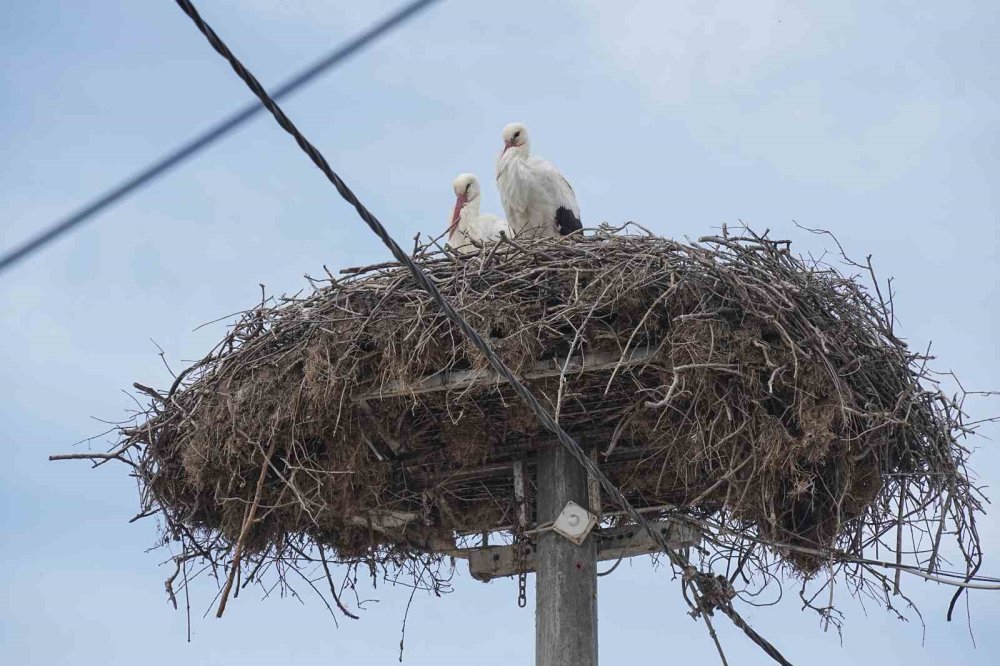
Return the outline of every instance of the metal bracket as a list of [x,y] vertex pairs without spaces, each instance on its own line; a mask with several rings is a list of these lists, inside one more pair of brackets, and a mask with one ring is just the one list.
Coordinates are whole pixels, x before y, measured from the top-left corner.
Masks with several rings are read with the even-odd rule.
[[[494,546],[464,550],[461,555],[468,558],[470,572],[473,578],[485,582],[497,578],[517,575],[522,570],[533,572],[536,566],[536,550],[534,544],[525,544],[524,560],[521,564],[516,561],[514,546]],[[605,561],[659,553],[661,547],[641,528],[633,524],[620,527],[604,528],[593,533],[597,541],[597,561]],[[677,549],[697,545],[701,539],[699,531],[690,524],[672,520],[652,522],[652,527],[666,540],[671,548]]]

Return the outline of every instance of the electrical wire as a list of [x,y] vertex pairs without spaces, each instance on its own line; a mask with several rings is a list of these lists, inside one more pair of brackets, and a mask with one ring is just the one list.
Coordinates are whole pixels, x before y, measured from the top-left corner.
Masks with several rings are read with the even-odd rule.
[[[167,155],[92,201],[38,235],[0,257],[0,272],[4,271],[85,222],[135,190],[150,182],[237,128],[264,110],[255,100],[214,125]],[[416,0],[385,17],[274,89],[270,96],[276,100],[286,97],[330,68],[342,62],[439,0]]]
[[370,212],[332,168],[317,148],[303,135],[261,85],[203,19],[189,0],[174,0],[206,37],[214,49],[228,61],[235,72],[248,86],[272,114],[280,126],[288,132],[348,203],[352,205],[365,223],[379,238],[398,262],[407,268],[419,286],[426,291],[445,314],[486,358],[496,372],[529,407],[547,429],[553,433],[574,459],[588,471],[636,524],[643,526],[664,550],[670,551],[665,538],[653,529],[646,520],[588,456],[581,447],[554,419],[527,388],[495,353],[491,347],[454,308],[417,264],[395,241],[381,222]]
[[[334,186],[343,199],[353,206],[366,225],[376,234],[398,262],[408,270],[416,282],[485,357],[493,368],[498,373],[575,460],[599,483],[601,487],[626,513],[633,522],[643,528],[676,566],[693,575],[697,571],[677,553],[671,550],[667,541],[631,504],[620,490],[608,478],[599,467],[545,409],[538,400],[495,353],[490,346],[453,307],[411,257],[399,246],[379,220],[369,211],[330,166],[319,150],[308,141],[261,85],[202,18],[189,0],[175,0],[176,4],[188,15],[216,51],[229,62],[234,71],[257,96],[282,128],[291,135],[299,146]],[[733,608],[720,608],[740,629],[776,662],[791,665],[776,648],[751,628]],[[692,579],[685,575],[684,582],[696,596],[695,606],[724,660],[725,658],[709,617],[710,607],[702,598]]]

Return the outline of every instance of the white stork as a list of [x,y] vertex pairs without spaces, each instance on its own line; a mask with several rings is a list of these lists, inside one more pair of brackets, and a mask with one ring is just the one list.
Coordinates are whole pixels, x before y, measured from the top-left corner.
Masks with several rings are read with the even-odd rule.
[[448,231],[448,245],[461,252],[469,252],[474,250],[474,243],[493,242],[500,240],[501,231],[510,237],[511,230],[506,221],[494,215],[480,213],[480,185],[478,179],[472,173],[462,173],[453,181],[453,188],[456,195],[456,201]]
[[572,187],[553,164],[538,157],[531,156],[528,132],[523,124],[513,123],[506,126],[503,131],[504,148],[497,161],[497,181],[505,214],[515,236],[542,237],[560,237],[582,229],[580,209]]

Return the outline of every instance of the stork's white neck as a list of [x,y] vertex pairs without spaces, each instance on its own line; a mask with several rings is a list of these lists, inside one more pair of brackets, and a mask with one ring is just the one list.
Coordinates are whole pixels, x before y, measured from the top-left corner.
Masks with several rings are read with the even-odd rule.
[[505,150],[503,154],[503,158],[518,159],[524,160],[530,156],[530,143],[526,142],[518,146],[513,146]]
[[455,229],[449,238],[449,242],[458,234],[465,234],[480,216],[480,197],[478,194],[466,202],[462,207],[459,214],[459,220]]
[[477,194],[476,196],[468,200],[463,207],[460,214],[460,226],[463,222],[467,223],[473,221],[479,217],[480,207],[480,196]]
[[512,147],[500,154],[497,163],[497,174],[498,180],[502,178],[518,178],[524,170],[529,154],[528,144],[516,147]]

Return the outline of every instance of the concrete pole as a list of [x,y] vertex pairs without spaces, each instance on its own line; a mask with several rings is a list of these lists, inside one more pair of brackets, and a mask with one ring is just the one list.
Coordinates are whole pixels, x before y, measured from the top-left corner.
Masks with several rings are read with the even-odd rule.
[[[596,541],[592,532],[582,546],[578,546],[553,531],[542,532],[538,540],[536,580],[536,666],[597,666],[598,643],[597,628],[597,612]],[[584,507],[589,507],[587,475],[562,447],[539,451],[537,467],[537,519],[539,524],[555,520],[567,502],[571,500]]]

